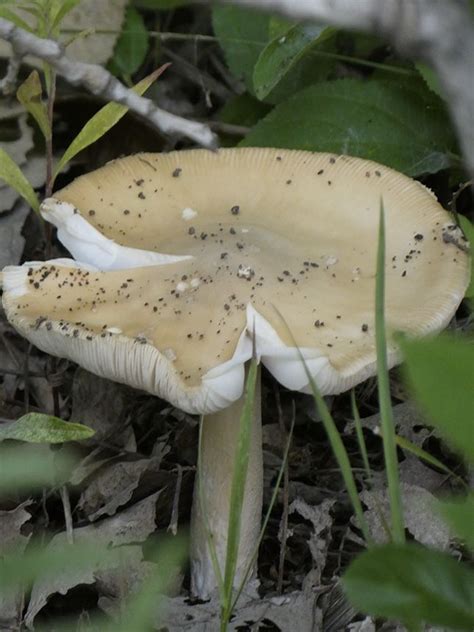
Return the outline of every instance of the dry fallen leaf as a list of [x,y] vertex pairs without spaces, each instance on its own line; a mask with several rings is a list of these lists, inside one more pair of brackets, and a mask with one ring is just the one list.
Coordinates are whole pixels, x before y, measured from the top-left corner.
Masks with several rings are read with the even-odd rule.
[[[402,502],[406,527],[418,542],[422,544],[444,550],[448,548],[450,540],[449,529],[439,515],[434,511],[435,497],[422,487],[401,482]],[[374,490],[365,490],[360,493],[361,500],[368,508],[365,514],[372,537],[377,542],[388,542],[388,537],[380,519],[380,510],[388,521],[390,516],[388,494],[387,489]]]

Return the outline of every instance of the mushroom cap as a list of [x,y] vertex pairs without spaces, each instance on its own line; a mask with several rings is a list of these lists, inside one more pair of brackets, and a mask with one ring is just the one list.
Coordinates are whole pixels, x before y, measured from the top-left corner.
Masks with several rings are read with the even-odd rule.
[[[76,259],[29,264],[5,269],[3,302],[9,320],[38,347],[50,353],[72,359],[97,374],[149,391],[190,412],[212,412],[228,405],[242,394],[245,362],[252,354],[252,337],[262,362],[285,387],[309,392],[308,379],[295,343],[323,394],[339,393],[376,373],[374,309],[377,238],[380,203],[383,198],[386,222],[386,321],[389,334],[398,330],[417,337],[445,327],[462,299],[469,280],[468,243],[429,189],[396,171],[370,161],[344,156],[278,149],[244,148],[218,151],[194,150],[161,154],[141,154],[120,159],[77,179],[42,205],[43,216],[58,227],[58,236]],[[392,339],[387,349],[390,367],[400,359]]]

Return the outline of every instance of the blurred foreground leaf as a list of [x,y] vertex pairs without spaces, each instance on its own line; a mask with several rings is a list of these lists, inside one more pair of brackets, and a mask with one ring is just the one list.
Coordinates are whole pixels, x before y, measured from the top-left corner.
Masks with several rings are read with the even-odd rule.
[[449,166],[456,151],[456,142],[442,100],[428,89],[420,78],[402,82],[376,80],[366,81],[350,79],[341,79],[333,81],[325,81],[304,89],[280,104],[257,124],[241,144],[245,146],[268,146],[347,154],[377,161],[412,176],[428,173],[434,173]]
[[68,441],[77,441],[89,438],[95,434],[94,430],[84,425],[77,423],[67,422],[57,417],[50,415],[38,413],[28,413],[12,423],[4,424],[0,425],[0,441],[7,439],[11,439],[33,443],[62,443]]
[[474,552],[474,492],[470,492],[465,498],[456,498],[456,497],[439,502],[438,507],[441,513],[454,532],[460,539],[464,541],[469,548]]
[[433,339],[417,340],[401,340],[400,344],[405,360],[405,373],[414,396],[429,420],[442,434],[446,442],[466,458],[470,463],[474,463],[474,434],[472,428],[474,416],[474,389],[473,385],[474,367],[474,340],[470,338],[460,339],[445,335]]
[[28,444],[13,446],[0,445],[0,494],[11,493],[37,489],[47,486],[55,486],[67,478],[66,473],[70,471],[73,463],[72,459],[61,452],[52,452],[49,446]]
[[367,614],[398,620],[410,624],[429,623],[433,625],[446,626],[450,629],[472,630],[474,626],[474,572],[448,555],[413,544],[398,545],[387,544],[362,553],[350,566],[343,579],[343,585],[350,601],[354,607]]

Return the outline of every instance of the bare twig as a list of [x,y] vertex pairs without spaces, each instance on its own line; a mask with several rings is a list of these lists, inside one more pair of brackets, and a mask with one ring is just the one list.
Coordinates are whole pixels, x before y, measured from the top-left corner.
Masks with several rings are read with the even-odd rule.
[[426,62],[436,71],[450,108],[469,171],[474,175],[474,92],[472,66],[474,55],[474,24],[467,0],[365,0],[280,0],[221,0],[221,1],[260,9],[277,11],[293,19],[312,20],[348,29],[368,31],[386,38],[403,54]]
[[167,531],[172,533],[173,535],[177,535],[178,530],[179,508],[179,501],[181,493],[181,489],[183,472],[181,465],[177,464],[177,478],[174,496],[173,500],[172,511],[169,525],[168,526]]
[[74,544],[74,537],[73,522],[72,517],[70,500],[68,490],[66,485],[62,485],[60,488],[60,494],[64,512],[66,531],[67,540],[69,544]]
[[8,64],[7,70],[5,75],[0,81],[0,92],[4,94],[5,96],[9,95],[13,92],[16,85],[18,75],[21,65],[22,58],[15,54],[9,59]]
[[16,26],[7,20],[0,18],[0,37],[8,41],[12,45],[15,55],[23,56],[29,54],[49,63],[58,74],[74,85],[82,85],[95,95],[125,105],[132,111],[146,119],[164,134],[185,136],[206,147],[211,148],[216,148],[216,138],[210,129],[204,124],[182,118],[155,106],[152,101],[140,96],[126,87],[101,66],[71,60],[66,56],[62,47],[56,42],[47,39],[43,39]]

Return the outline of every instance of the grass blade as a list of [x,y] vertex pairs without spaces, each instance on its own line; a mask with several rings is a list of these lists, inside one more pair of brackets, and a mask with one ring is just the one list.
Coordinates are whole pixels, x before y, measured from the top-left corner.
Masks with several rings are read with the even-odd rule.
[[226,625],[231,612],[233,587],[237,564],[240,538],[241,518],[248,468],[255,393],[259,369],[257,361],[254,357],[249,366],[245,392],[245,399],[240,421],[240,428],[231,490],[228,527],[226,560],[223,585],[222,625]]
[[402,503],[400,489],[394,425],[391,401],[386,347],[387,345],[385,325],[385,217],[383,200],[381,200],[379,223],[376,276],[376,293],[375,302],[376,308],[375,321],[377,368],[379,402],[384,458],[387,477],[391,514],[392,539],[396,543],[404,543],[405,539]]

